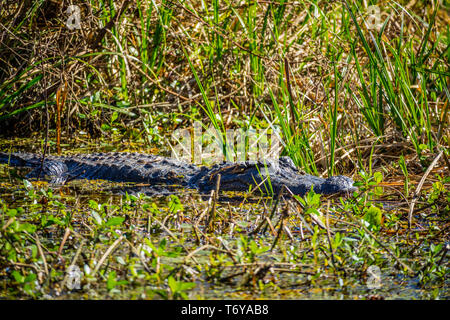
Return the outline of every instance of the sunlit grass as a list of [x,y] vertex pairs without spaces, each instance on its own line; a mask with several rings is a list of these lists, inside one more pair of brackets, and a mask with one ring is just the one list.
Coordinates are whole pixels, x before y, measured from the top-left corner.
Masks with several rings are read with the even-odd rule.
[[[376,2],[381,13],[380,25],[370,27],[371,14],[364,1],[199,1],[193,0],[71,1],[81,7],[82,29],[69,30],[65,25],[66,7],[50,7],[42,0],[27,8],[11,1],[2,8],[0,59],[0,130],[5,136],[1,150],[45,150],[56,153],[56,92],[68,83],[68,97],[60,115],[64,152],[127,151],[167,154],[174,129],[192,129],[194,121],[200,121],[204,130],[213,127],[224,159],[232,161],[239,150],[226,134],[229,128],[252,132],[267,130],[280,136],[283,155],[289,156],[301,171],[320,176],[343,174],[354,178],[361,190],[350,199],[331,200],[312,194],[290,200],[232,204],[218,202],[211,228],[205,229],[205,218],[211,210],[211,199],[171,197],[160,200],[132,196],[116,197],[114,203],[104,199],[79,200],[18,180],[16,172],[3,170],[10,184],[0,200],[1,264],[16,272],[1,274],[6,284],[1,293],[16,297],[41,298],[55,282],[61,285],[65,272],[52,267],[66,230],[79,233],[68,240],[73,247],[64,249],[66,269],[77,251],[72,250],[84,240],[83,273],[102,295],[173,299],[205,297],[192,284],[221,285],[235,298],[250,290],[252,297],[284,297],[282,287],[297,286],[304,291],[331,278],[335,286],[357,284],[369,265],[378,265],[393,278],[418,283],[423,290],[414,297],[446,297],[442,290],[448,273],[445,244],[448,198],[449,115],[450,52],[449,1]],[[416,188],[431,162],[443,149],[444,154],[429,176],[423,191]],[[30,146],[10,137],[39,131],[41,139]],[[413,199],[420,199],[413,214],[417,222],[408,230],[406,214]],[[263,263],[272,263],[273,274],[257,271]],[[37,247],[42,248],[51,272],[47,273]],[[108,248],[125,248],[101,260]],[[269,180],[260,187],[275,197]],[[250,152],[250,139],[245,135],[244,151]],[[19,181],[21,188],[11,190],[11,183]],[[104,31],[99,43],[91,42]],[[18,206],[10,198],[24,200]],[[116,17],[124,3],[129,5]],[[350,270],[347,279],[341,270]],[[294,269],[297,282],[290,276]]]

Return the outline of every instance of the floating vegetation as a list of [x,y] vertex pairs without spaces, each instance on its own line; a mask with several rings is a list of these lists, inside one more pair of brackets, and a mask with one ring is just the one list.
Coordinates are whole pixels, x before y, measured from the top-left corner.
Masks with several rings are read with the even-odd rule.
[[[279,156],[289,156],[300,171],[322,177],[343,174],[355,180],[359,190],[345,197],[331,197],[311,192],[301,197],[288,194],[264,196],[251,192],[224,192],[219,190],[206,194],[180,188],[161,189],[102,181],[72,181],[60,186],[24,179],[27,172],[0,164],[0,298],[19,299],[449,299],[449,159],[450,38],[448,1],[379,2],[367,8],[367,1],[209,1],[72,1],[70,10],[65,1],[43,0],[35,1],[6,1],[1,5],[0,28],[0,152],[26,151],[45,155],[102,152],[138,152],[169,156],[181,141],[193,163],[211,165],[196,154],[199,150],[211,157],[216,149],[223,158],[263,154],[277,143]],[[185,142],[174,132],[187,132]],[[264,188],[271,189],[270,181],[264,181]]]

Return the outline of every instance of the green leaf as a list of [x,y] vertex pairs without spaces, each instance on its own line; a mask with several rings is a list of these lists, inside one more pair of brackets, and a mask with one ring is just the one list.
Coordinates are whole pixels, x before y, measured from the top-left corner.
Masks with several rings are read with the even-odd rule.
[[366,212],[364,216],[363,217],[364,220],[369,223],[369,228],[377,230],[381,227],[382,213],[379,207],[371,206]]
[[25,277],[24,281],[27,282],[31,282],[35,280],[36,280],[37,276],[35,275],[37,274],[31,273]]
[[382,173],[378,172],[375,172],[374,174],[374,178],[377,184],[381,183],[383,179],[383,177]]
[[168,283],[170,290],[174,293],[178,291],[178,281],[176,281],[172,276],[168,278]]
[[116,111],[114,111],[111,117],[111,123],[113,123],[118,117],[118,112]]
[[25,279],[25,277],[18,271],[14,271],[13,270],[12,275],[16,281],[16,282],[20,283],[24,283]]
[[181,282],[180,287],[180,291],[183,291],[188,290],[194,288],[196,285],[196,283],[192,282]]
[[36,231],[37,227],[35,225],[27,223],[22,223],[21,225],[20,223],[19,231],[25,231],[31,234],[32,234]]
[[117,284],[116,277],[116,273],[115,271],[111,271],[108,275],[107,282],[107,286],[108,290],[109,290],[113,289],[116,285]]
[[182,204],[181,203],[180,199],[175,195],[171,195],[170,197],[169,208],[170,212],[176,213],[177,211],[181,211],[184,209]]
[[89,200],[89,206],[91,209],[98,210],[99,208],[99,206],[97,202],[93,200]]
[[15,217],[17,214],[17,210],[15,209],[7,209],[7,212],[6,212],[9,217]]
[[112,217],[107,221],[105,225],[108,227],[113,226],[121,225],[125,219],[124,217]]
[[170,289],[174,296],[175,297],[178,295],[185,299],[187,298],[187,296],[183,291],[191,289],[195,287],[197,285],[193,282],[184,282],[175,280],[171,275],[168,279],[168,284]]

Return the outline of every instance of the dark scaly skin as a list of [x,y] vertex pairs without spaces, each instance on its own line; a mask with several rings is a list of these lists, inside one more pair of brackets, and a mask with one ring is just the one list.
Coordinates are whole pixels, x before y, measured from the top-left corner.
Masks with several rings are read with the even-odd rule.
[[215,188],[217,176],[220,173],[220,189],[227,191],[245,191],[257,187],[264,193],[279,192],[284,185],[294,194],[303,195],[310,191],[312,186],[316,193],[325,194],[349,194],[357,189],[353,186],[353,180],[345,176],[336,176],[326,179],[310,175],[301,175],[289,157],[281,157],[279,161],[250,161],[238,163],[228,163],[217,164],[210,168],[197,166],[176,160],[153,155],[134,153],[109,153],[81,154],[66,156],[47,156],[42,163],[42,156],[29,153],[14,153],[10,154],[0,152],[0,163],[7,163],[11,166],[22,167],[30,167],[35,169],[26,177],[50,181],[52,183],[60,184],[72,179],[80,179],[107,180],[117,182],[127,182],[144,183],[152,185],[177,185],[206,192]]
[[301,175],[289,157],[282,157],[277,161],[266,161],[265,163],[261,161],[251,161],[240,163],[226,163],[213,166],[212,168],[195,183],[200,190],[209,190],[214,188],[216,175],[221,174],[220,185],[220,190],[239,191],[247,191],[251,185],[253,187],[258,186],[265,193],[273,192],[278,193],[283,186],[287,187],[293,193],[299,195],[303,195],[310,191],[312,186],[316,193],[324,194],[347,193],[351,193],[357,189],[353,186],[353,179],[343,176],[336,176],[326,179],[306,174]]

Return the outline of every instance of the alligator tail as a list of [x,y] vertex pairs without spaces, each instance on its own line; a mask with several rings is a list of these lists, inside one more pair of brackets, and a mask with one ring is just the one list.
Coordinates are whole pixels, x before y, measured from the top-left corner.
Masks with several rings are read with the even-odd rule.
[[17,167],[28,167],[35,168],[25,178],[34,178],[38,179],[49,180],[51,184],[62,184],[67,180],[68,176],[68,168],[64,162],[52,159],[45,159],[43,163],[41,156],[35,154],[29,153],[8,153],[0,152],[0,163],[5,163],[10,166]]
[[14,167],[35,167],[39,165],[39,157],[34,154],[28,153],[10,153],[0,152],[0,163],[4,163]]

